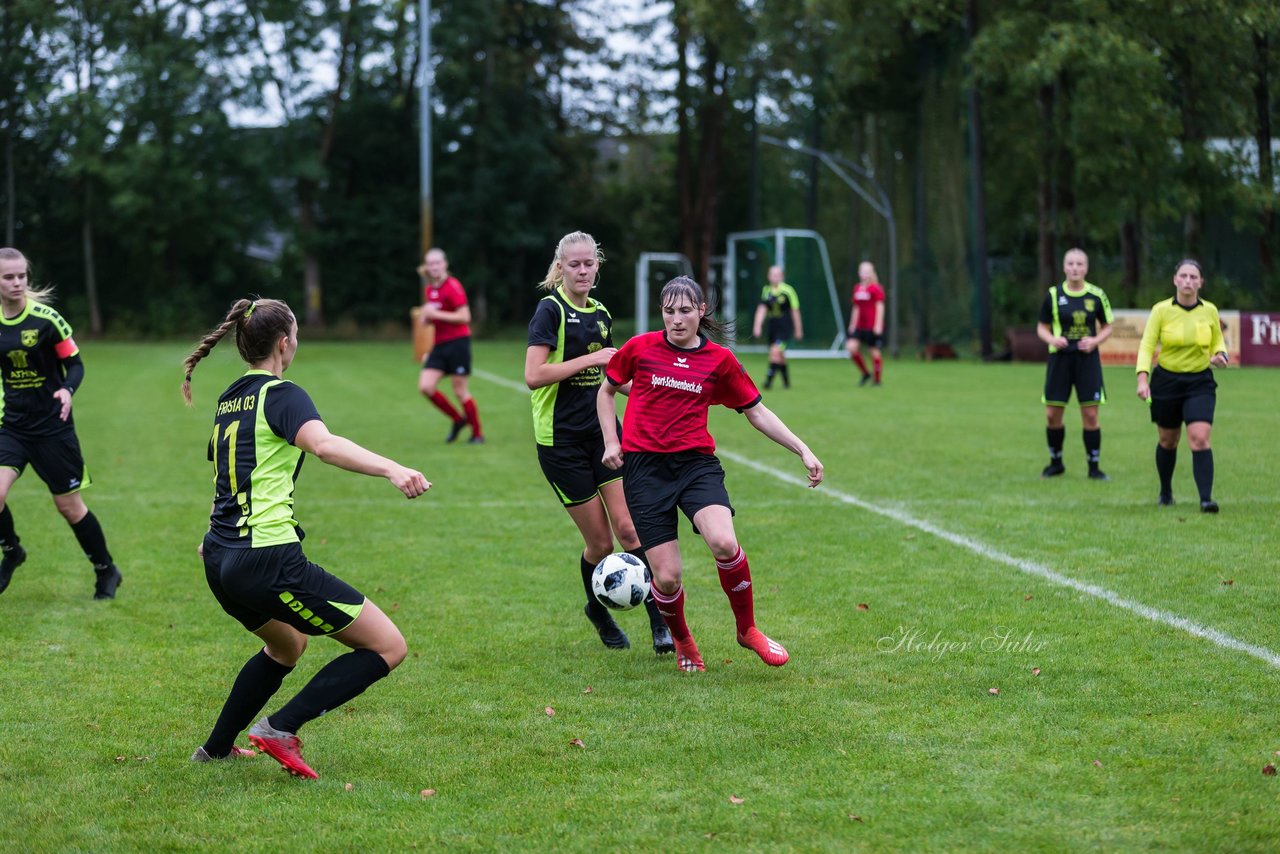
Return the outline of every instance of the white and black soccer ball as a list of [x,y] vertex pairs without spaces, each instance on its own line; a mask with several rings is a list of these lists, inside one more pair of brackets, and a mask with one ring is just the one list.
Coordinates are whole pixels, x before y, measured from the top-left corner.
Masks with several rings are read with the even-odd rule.
[[628,610],[638,605],[649,596],[651,584],[650,570],[640,559],[628,553],[609,554],[595,566],[592,577],[592,591],[597,601],[611,610]]

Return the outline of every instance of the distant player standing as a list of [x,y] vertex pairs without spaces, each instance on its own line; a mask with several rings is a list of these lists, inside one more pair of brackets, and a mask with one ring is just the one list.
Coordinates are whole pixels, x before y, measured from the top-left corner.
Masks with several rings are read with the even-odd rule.
[[304,653],[310,636],[329,636],[353,650],[330,661],[282,708],[251,726],[248,739],[297,777],[317,778],[302,756],[298,730],[306,723],[356,697],[395,668],[407,654],[406,642],[393,622],[362,593],[307,559],[301,547],[303,533],[294,516],[294,487],[306,453],[344,470],[385,478],[409,499],[423,494],[431,485],[421,474],[329,432],[306,391],[281,376],[292,364],[298,349],[297,322],[288,306],[279,300],[239,300],[187,358],[183,395],[190,406],[192,371],[220,340],[231,333],[249,370],[229,386],[218,399],[208,452],[215,471],[215,489],[209,529],[200,547],[207,584],[224,611],[266,644],[242,666],[208,740],[190,757],[201,762],[248,754],[233,741],[259,714]]
[[45,304],[52,290],[30,289],[28,260],[16,249],[0,248],[0,382],[4,385],[0,413],[0,593],[7,588],[16,570],[26,559],[7,500],[10,489],[28,464],[48,487],[59,512],[64,516],[96,574],[94,599],[113,599],[122,577],[109,552],[101,526],[84,502],[80,491],[91,484],[72,418],[72,397],[84,379],[84,368],[70,327],[57,311]]
[[802,325],[798,295],[792,286],[783,281],[783,268],[774,264],[767,272],[768,283],[764,286],[753,322],[753,337],[759,338],[765,332],[769,343],[769,365],[764,388],[771,388],[775,375],[781,374],[784,387],[789,388],[789,371],[786,356],[786,350],[792,340],[803,339]]
[[[469,376],[472,370],[471,335],[470,329],[471,315],[465,292],[460,282],[449,274],[447,259],[442,249],[432,248],[426,254],[419,272],[424,276],[423,303],[419,312],[419,322],[434,326],[434,347],[424,360],[418,388],[425,397],[451,420],[451,428],[445,442],[453,443],[465,426],[471,426],[471,444],[482,444],[484,440],[476,405],[469,391]],[[462,409],[461,414],[437,388],[444,374],[449,374],[454,393]]]
[[859,369],[862,375],[859,385],[865,385],[873,380],[873,374],[868,369],[860,350],[863,344],[871,350],[874,374],[874,384],[880,387],[882,380],[882,356],[884,321],[885,292],[877,280],[877,275],[872,262],[864,261],[859,266],[859,282],[854,289],[846,345],[852,361]]
[[[717,403],[743,413],[752,427],[799,456],[808,473],[808,485],[815,488],[823,479],[823,464],[761,400],[759,391],[731,351],[710,339],[725,334],[708,309],[701,288],[694,280],[682,276],[669,281],[660,294],[665,329],[631,338],[610,360],[598,398],[598,414],[604,439],[604,463],[614,470],[626,463],[625,494],[653,572],[653,594],[674,638],[678,668],[692,673],[706,668],[685,619],[677,510],[684,512],[706,543],[716,561],[720,582],[735,616],[738,644],[755,652],[769,666],[782,666],[790,658],[782,645],[761,633],[755,625],[751,571],[734,531],[732,508],[708,425],[708,409]],[[631,387],[621,442],[616,429],[616,393],[629,382]]]
[[[1186,258],[1177,265],[1174,280],[1176,295],[1154,305],[1145,327],[1136,363],[1137,396],[1151,403],[1151,419],[1157,426],[1156,466],[1160,483],[1159,505],[1173,505],[1172,483],[1181,428],[1184,423],[1192,457],[1193,476],[1199,493],[1201,512],[1219,513],[1219,506],[1213,498],[1214,466],[1210,437],[1216,404],[1216,384],[1211,367],[1225,367],[1229,358],[1216,306],[1199,298],[1204,279],[1199,263]],[[1160,346],[1159,364],[1151,370],[1155,347]]]
[[[625,550],[644,561],[644,555],[628,510],[623,489],[623,471],[610,469],[603,462],[603,440],[596,412],[596,400],[605,365],[616,351],[612,337],[612,317],[604,304],[589,295],[596,285],[603,257],[593,236],[575,231],[562,237],[541,288],[549,292],[539,303],[529,326],[524,377],[532,393],[534,428],[539,463],[551,487],[582,535],[585,550],[580,555],[581,580],[586,594],[585,612],[606,647],[620,649],[629,647],[629,640],[605,607],[592,596],[591,579],[595,565],[613,551],[615,537]],[[651,596],[646,601],[655,653],[661,654],[675,651],[670,633]]]
[[1040,310],[1036,335],[1050,347],[1042,402],[1046,405],[1048,444],[1051,460],[1041,473],[1042,479],[1064,474],[1062,455],[1065,433],[1063,414],[1074,387],[1080,408],[1089,479],[1105,481],[1110,479],[1099,467],[1101,440],[1098,409],[1106,401],[1101,360],[1098,347],[1112,332],[1113,314],[1109,300],[1103,290],[1085,280],[1088,269],[1088,257],[1081,249],[1073,248],[1065,253],[1063,263],[1065,282],[1048,290]]

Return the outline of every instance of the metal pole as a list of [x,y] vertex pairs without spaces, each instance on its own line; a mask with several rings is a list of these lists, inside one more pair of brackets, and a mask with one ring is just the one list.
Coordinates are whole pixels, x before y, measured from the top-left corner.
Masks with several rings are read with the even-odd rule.
[[423,256],[433,245],[433,209],[431,143],[432,137],[431,114],[431,86],[433,74],[431,64],[430,19],[430,0],[419,0],[420,57],[419,62],[420,180],[421,247]]

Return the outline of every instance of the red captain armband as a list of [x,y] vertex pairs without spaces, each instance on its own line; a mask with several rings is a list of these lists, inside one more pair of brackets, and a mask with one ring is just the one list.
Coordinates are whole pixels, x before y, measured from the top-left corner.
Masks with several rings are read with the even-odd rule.
[[73,339],[69,337],[53,345],[58,359],[65,359],[78,354],[78,348]]

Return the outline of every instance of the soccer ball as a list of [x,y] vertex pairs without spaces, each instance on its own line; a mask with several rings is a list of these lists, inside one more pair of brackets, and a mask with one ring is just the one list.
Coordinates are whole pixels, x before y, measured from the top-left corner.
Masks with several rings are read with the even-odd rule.
[[649,568],[638,558],[628,553],[615,553],[607,556],[596,565],[591,578],[593,596],[603,605],[612,610],[628,610],[643,602],[650,593],[651,577]]

